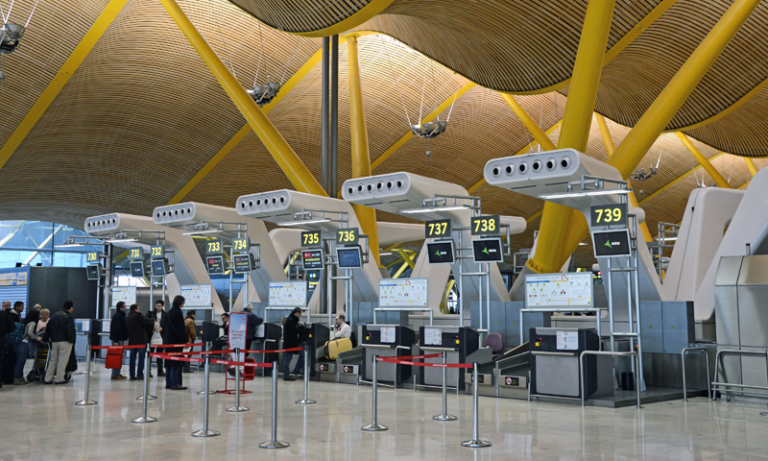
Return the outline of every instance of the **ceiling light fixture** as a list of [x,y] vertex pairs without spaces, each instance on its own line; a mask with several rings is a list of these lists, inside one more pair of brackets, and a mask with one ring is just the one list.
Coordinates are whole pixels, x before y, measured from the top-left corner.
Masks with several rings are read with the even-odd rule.
[[400,213],[409,214],[428,213],[435,212],[448,211],[469,210],[470,207],[462,205],[458,205],[456,206],[433,207],[423,208],[418,208],[401,210]]
[[322,218],[318,219],[302,220],[290,221],[286,221],[277,223],[278,226],[287,227],[299,226],[313,224],[317,224],[322,223],[331,222],[331,220],[327,218]]

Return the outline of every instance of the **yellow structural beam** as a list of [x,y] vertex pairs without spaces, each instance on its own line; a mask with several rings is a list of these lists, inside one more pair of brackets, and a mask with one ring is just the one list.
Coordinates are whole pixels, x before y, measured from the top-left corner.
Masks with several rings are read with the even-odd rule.
[[743,157],[746,164],[752,176],[754,177],[758,170],[754,162],[751,158],[747,157]]
[[[167,204],[175,204],[180,202],[227,156],[244,137],[252,131],[250,126],[247,122],[178,192]],[[262,110],[265,114],[269,114],[272,109],[294,89],[297,85],[320,61],[322,57],[322,49],[312,55],[286,82],[281,88],[277,95],[270,103],[263,106]]]
[[555,144],[551,141],[547,135],[516,100],[511,94],[500,93],[502,97],[525,127],[539,144],[546,150],[555,150],[556,148]]
[[408,253],[408,252],[402,249],[398,248],[399,249],[395,249],[392,251],[396,252],[401,255],[401,256],[405,262],[411,269],[415,269],[415,263]]
[[[458,90],[442,103],[433,111],[420,121],[422,125],[436,119],[437,115],[449,109],[453,102],[458,99],[471,89],[478,85],[474,83],[469,83]],[[414,136],[410,130],[404,135],[374,161],[373,161],[370,168],[374,169],[381,165],[386,160],[404,145],[408,141]]]
[[[532,142],[534,143],[527,144],[520,150],[513,155],[520,155],[524,154],[530,150],[538,144],[538,142]],[[486,183],[485,179],[483,178],[470,187],[468,191],[470,194],[475,192],[475,191]],[[545,133],[548,136],[561,127],[562,120],[560,120],[547,130]]]
[[[372,176],[372,169],[370,160],[368,136],[363,101],[357,37],[352,34],[347,40],[350,104],[351,161],[352,171],[352,179]],[[369,251],[377,266],[381,267],[379,252],[378,228],[375,209],[360,204],[352,204],[364,234],[368,235]]]
[[291,148],[266,115],[258,106],[194,26],[175,0],[159,0],[184,35],[244,117],[296,189],[297,191],[323,196],[328,196],[323,189],[295,152]]
[[[615,4],[614,0],[593,1],[588,4],[570,86],[569,93],[558,143],[558,149],[571,148],[581,152],[586,151],[595,103]],[[559,271],[563,263],[574,250],[569,244],[573,235],[580,235],[588,231],[586,220],[580,211],[550,202],[545,202],[540,225],[537,250],[533,258],[529,259],[526,264],[531,271],[538,273],[550,273]],[[583,235],[575,244],[583,240]]]
[[726,188],[733,188],[728,182],[716,169],[705,156],[701,153],[684,133],[680,132],[675,132],[675,134],[682,142],[701,165],[714,180],[719,187]]
[[45,89],[0,150],[0,169],[4,166],[47,110],[51,104],[91,51],[126,4],[128,0],[111,0],[76,47]]

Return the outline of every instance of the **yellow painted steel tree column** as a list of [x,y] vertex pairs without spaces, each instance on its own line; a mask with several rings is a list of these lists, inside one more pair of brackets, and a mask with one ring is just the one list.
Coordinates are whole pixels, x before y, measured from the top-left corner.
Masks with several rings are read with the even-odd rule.
[[684,133],[680,132],[675,132],[675,134],[684,144],[696,159],[715,181],[718,186],[724,188],[733,188],[728,182],[715,168],[705,156],[701,153]]
[[530,116],[520,104],[516,101],[512,95],[504,93],[500,93],[502,97],[507,103],[521,122],[534,138],[541,146],[545,150],[554,150],[557,148],[546,134]]
[[174,21],[241,113],[248,122],[297,191],[323,196],[328,196],[319,183],[288,144],[269,119],[248,94],[243,87],[224,64],[188,18],[175,0],[159,0]]
[[758,171],[758,170],[754,162],[751,158],[747,157],[743,157],[746,164],[753,178]]
[[[559,141],[558,148],[572,148],[580,152],[586,150],[602,67],[615,4],[615,0],[591,0],[587,8],[581,38],[574,68]],[[566,245],[569,235],[581,235],[589,230],[582,212],[546,201],[544,206],[535,256],[527,262],[528,268],[537,273],[559,272],[563,263],[575,248]]]
[[[350,99],[350,117],[352,178],[358,178],[371,176],[372,172],[370,160],[368,138],[363,103],[357,37],[353,35],[347,38]],[[362,205],[354,204],[354,209],[363,231],[369,238],[370,253],[376,263],[380,268],[379,245],[376,217],[376,210]]]

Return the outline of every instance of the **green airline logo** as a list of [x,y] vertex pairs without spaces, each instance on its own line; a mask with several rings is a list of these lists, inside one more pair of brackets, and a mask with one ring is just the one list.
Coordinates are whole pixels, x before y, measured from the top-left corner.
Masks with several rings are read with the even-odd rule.
[[440,257],[441,255],[441,254],[440,250],[437,250],[435,254],[436,254],[436,256]]
[[482,252],[482,253],[487,254],[489,254],[488,248],[487,247],[483,249]]
[[604,244],[604,246],[609,247],[607,248],[612,249],[612,245],[611,245],[610,241],[606,241]]

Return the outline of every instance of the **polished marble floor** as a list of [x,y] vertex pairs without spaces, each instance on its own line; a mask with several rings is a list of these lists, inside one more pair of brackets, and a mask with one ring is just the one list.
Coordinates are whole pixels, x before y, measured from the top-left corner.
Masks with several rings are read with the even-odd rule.
[[[768,409],[765,401],[739,402],[710,402],[705,398],[650,404],[640,411],[633,408],[611,409],[480,397],[480,436],[494,444],[491,448],[471,449],[459,446],[472,435],[472,397],[449,393],[449,412],[460,417],[456,422],[435,422],[431,417],[441,411],[440,393],[379,388],[379,423],[390,426],[388,432],[366,433],[359,428],[371,421],[371,387],[311,382],[310,395],[318,404],[304,407],[293,402],[303,396],[303,382],[279,383],[279,415],[278,438],[292,444],[285,450],[263,450],[257,445],[270,438],[271,379],[258,378],[246,386],[254,393],[242,396],[242,404],[251,408],[248,412],[234,414],[223,411],[234,403],[234,396],[214,395],[210,397],[210,428],[221,432],[221,436],[202,440],[189,435],[202,427],[203,397],[196,394],[202,387],[202,372],[184,376],[188,391],[166,391],[156,377],[150,387],[159,398],[149,403],[149,415],[160,418],[158,422],[145,425],[131,424],[131,419],[141,415],[141,402],[134,399],[142,391],[142,382],[110,381],[108,371],[100,367],[91,377],[91,397],[99,403],[90,407],[78,407],[73,404],[83,396],[84,375],[76,376],[72,384],[60,386],[6,386],[0,389],[0,461],[109,460],[241,460],[264,459],[289,460],[622,460],[768,460],[768,419],[758,414]],[[223,388],[223,374],[212,374],[212,389]]]

